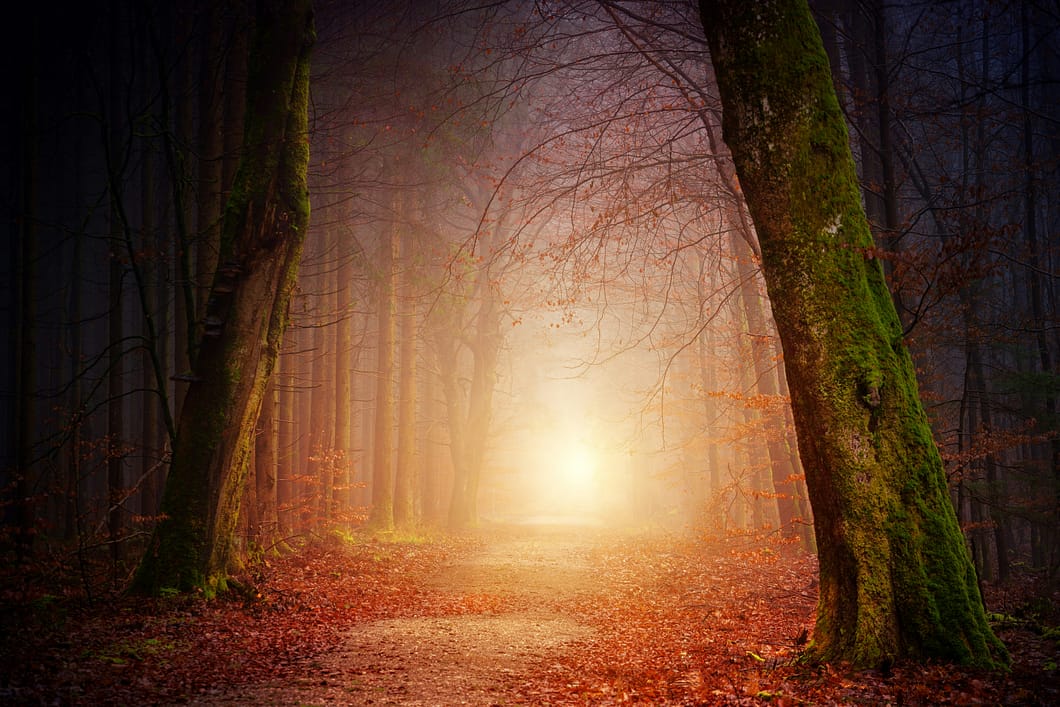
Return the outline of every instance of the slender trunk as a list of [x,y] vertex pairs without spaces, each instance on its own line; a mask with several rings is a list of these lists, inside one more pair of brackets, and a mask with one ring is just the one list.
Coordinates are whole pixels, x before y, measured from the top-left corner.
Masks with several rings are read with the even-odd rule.
[[[813,524],[813,514],[810,505],[804,472],[798,450],[797,433],[790,404],[790,394],[784,366],[780,365],[777,369],[780,394],[786,398],[789,402],[784,409],[784,421],[785,443],[790,459],[790,466],[794,473],[794,514],[802,549],[815,554],[817,550]],[[775,358],[783,359],[780,343],[778,339],[775,343]]]
[[[736,526],[761,532],[765,527],[764,500],[770,490],[764,487],[765,474],[764,469],[769,460],[763,463],[757,441],[757,434],[744,434],[738,442],[741,461],[734,490],[736,497],[736,510],[740,520]],[[743,429],[747,431],[758,430],[759,413],[748,400],[754,388],[753,366],[740,366],[738,378],[738,389],[745,399],[740,404]],[[741,337],[737,348],[740,361],[749,361],[752,357],[751,345],[747,335],[745,311],[740,307],[738,321]]]
[[399,387],[398,432],[394,500],[394,521],[399,526],[409,526],[415,521],[415,490],[416,396],[417,368],[416,363],[416,343],[418,335],[415,286],[414,279],[414,243],[410,231],[406,231],[401,238],[401,258],[402,264],[400,309],[401,335],[399,355],[400,383]]
[[[471,344],[472,364],[471,381],[468,395],[467,416],[464,438],[466,476],[463,488],[462,516],[458,518],[458,525],[475,525],[479,522],[478,505],[478,494],[486,451],[488,446],[493,410],[493,397],[496,384],[498,352],[503,340],[500,324],[497,295],[490,268],[486,265],[480,268],[475,278],[474,297],[478,305]],[[502,216],[492,227],[488,235],[479,246],[486,253],[490,253],[505,230],[506,217]]]
[[[112,562],[116,573],[122,559],[125,491],[124,467],[125,455],[124,447],[123,378],[124,369],[123,354],[124,337],[122,291],[123,267],[117,253],[111,253],[109,266],[108,335],[108,392],[107,415],[108,442],[107,447],[108,491],[108,541],[110,545]],[[112,232],[115,248],[117,238]]]
[[[758,292],[756,272],[751,259],[751,253],[746,244],[747,239],[738,237],[734,234],[731,239],[739,274],[741,298],[750,339],[751,355],[757,395],[775,401],[778,397],[777,376],[772,354],[773,327]],[[761,414],[766,420],[763,428],[770,471],[769,488],[762,491],[771,491],[775,500],[775,509],[783,538],[793,538],[797,533],[794,522],[794,473],[784,434],[783,419],[779,411],[773,406],[773,412],[768,412],[769,408],[764,408]]]
[[[307,433],[309,448],[306,473],[307,501],[311,525],[317,525],[325,517],[332,485],[331,430],[327,422],[329,410],[334,404],[333,391],[330,384],[330,373],[331,365],[328,330],[324,320],[329,317],[328,295],[322,294],[317,297],[319,312],[312,332],[311,371],[311,385],[308,393],[309,403],[309,423]],[[314,278],[322,290],[328,290],[325,277]]]
[[699,366],[699,374],[700,384],[703,388],[702,400],[705,430],[707,437],[706,457],[705,461],[708,474],[707,486],[709,495],[717,494],[721,488],[721,470],[716,436],[711,427],[718,417],[716,408],[717,406],[712,394],[716,389],[716,374],[715,367],[709,363],[708,358],[710,342],[708,333],[709,329],[704,329],[697,338],[697,359]]
[[[277,493],[277,519],[283,533],[291,533],[296,529],[297,523],[293,508],[296,501],[295,463],[296,437],[296,404],[295,395],[296,377],[295,373],[296,359],[294,353],[286,353],[278,358],[279,371],[277,372],[279,401],[277,425],[278,484]],[[295,331],[288,330],[285,341],[288,351],[298,348],[293,343]]]
[[[360,433],[362,444],[359,453],[361,471],[357,489],[357,501],[358,511],[366,516],[371,505],[371,490],[373,471],[371,461],[374,457],[374,439],[373,430],[375,410],[369,391],[374,393],[376,385],[376,371],[365,370],[361,375],[362,384],[361,388],[365,391],[365,399],[360,406]],[[371,317],[365,317],[364,335],[362,340],[369,341],[372,334],[372,326]]]
[[[14,382],[15,504],[17,553],[21,559],[32,554],[36,525],[36,514],[32,490],[34,483],[32,461],[36,376],[35,302],[37,225],[38,158],[38,88],[37,73],[32,66],[22,73],[21,110],[22,135],[20,161],[21,203],[18,235],[12,242],[12,268],[14,272],[15,320],[12,360],[15,364]],[[31,31],[36,45],[39,30],[37,13],[32,13]]]
[[[1033,44],[1029,3],[1021,2],[1021,37],[1025,56],[1021,64],[1022,141],[1024,168],[1024,236],[1027,244],[1028,264],[1026,276],[1028,281],[1032,320],[1040,369],[1045,376],[1054,376],[1053,357],[1047,338],[1048,327],[1044,310],[1044,299],[1040,277],[1040,247],[1038,243],[1038,201],[1037,158],[1035,154],[1033,116],[1031,97],[1030,48]],[[1054,435],[1049,445],[1049,466],[1053,491],[1053,510],[1047,532],[1055,540],[1060,530],[1060,435]],[[1046,393],[1044,400],[1043,419],[1054,420],[1057,414],[1057,399],[1054,393]],[[1054,548],[1048,560],[1050,576],[1055,578],[1060,572],[1060,551]]]
[[[961,446],[970,445],[975,435],[995,429],[983,366],[976,315],[980,310],[980,283],[973,279],[959,289],[958,295],[962,310],[965,346],[965,382],[960,425],[967,419],[967,429],[959,429]],[[971,208],[974,214],[973,224],[986,230],[989,217],[982,201],[977,200],[973,208],[965,203],[966,195],[970,193],[969,180],[974,171],[974,191],[980,195],[985,192],[986,154],[988,138],[985,121],[981,120],[976,123],[975,146],[971,144],[968,121],[961,121],[962,148],[961,210]],[[996,556],[997,579],[1004,581],[1010,574],[1001,491],[996,460],[992,452],[974,466],[981,467],[986,477],[985,495],[972,496],[968,501],[974,514],[982,516],[984,499],[993,526]],[[987,86],[990,78],[990,16],[984,12],[979,50],[980,71],[978,86]],[[992,577],[988,569],[989,554],[985,540],[975,543],[979,553],[977,562],[981,577]],[[961,85],[962,105],[965,98],[965,87],[972,84],[965,77],[963,50],[958,56],[958,68]],[[975,102],[981,116],[987,107],[985,93]],[[977,517],[974,535],[986,537]]]
[[342,254],[338,271],[336,340],[335,352],[334,445],[334,457],[335,461],[334,484],[330,502],[326,510],[326,517],[331,523],[337,520],[341,509],[347,505],[352,461],[352,366],[353,356],[352,319],[354,315],[353,298],[353,285],[354,269],[352,256]]
[[296,333],[296,354],[291,358],[298,368],[293,381],[295,393],[292,420],[293,438],[294,442],[292,458],[292,516],[299,531],[307,531],[311,529],[311,499],[310,480],[314,471],[312,457],[313,430],[310,420],[312,405],[312,378],[313,328],[301,327]]
[[466,455],[466,417],[464,409],[464,396],[458,380],[458,346],[454,331],[439,331],[436,351],[438,359],[439,377],[445,402],[450,454],[453,471],[453,477],[448,514],[448,522],[451,527],[459,527],[464,524],[467,516],[466,500],[467,496],[468,474]]
[[222,136],[223,150],[221,184],[223,203],[228,201],[243,147],[242,138],[245,120],[248,42],[250,20],[246,0],[227,0],[225,6],[229,12],[230,29],[225,54],[223,90],[223,103]]
[[217,268],[221,234],[224,117],[222,94],[222,82],[224,61],[222,44],[223,26],[220,2],[207,2],[204,14],[205,31],[199,57],[197,89],[199,113],[197,144],[198,189],[195,257],[196,327],[201,337],[202,321],[205,317],[212,280]]
[[[73,541],[79,535],[79,507],[82,452],[81,448],[85,409],[82,400],[82,330],[81,326],[82,310],[82,259],[84,234],[78,233],[74,237],[70,279],[69,322],[67,332],[70,355],[68,406],[71,414],[70,431],[66,454],[66,467],[64,521],[64,540]],[[81,196],[80,179],[76,177],[75,196]],[[80,149],[76,151],[75,164],[80,164]]]
[[261,412],[256,426],[254,455],[255,503],[254,522],[250,527],[251,532],[261,546],[266,547],[272,544],[274,538],[278,538],[277,493],[277,460],[278,442],[276,413],[278,405],[277,380],[279,376],[275,371],[265,391]]
[[[160,122],[167,128],[172,120],[172,130],[163,131],[163,149],[172,196],[175,237],[172,280],[174,284],[174,320],[173,355],[176,384],[174,393],[173,416],[179,417],[191,378],[193,352],[197,344],[195,332],[195,294],[192,273],[192,241],[189,232],[194,207],[186,192],[186,186],[190,181],[189,162],[177,145],[191,145],[194,131],[190,101],[186,98],[191,95],[193,83],[191,62],[186,58],[177,64],[175,87],[170,80],[170,68],[163,54],[163,49],[157,37],[152,38],[156,54],[156,70],[160,87]],[[170,15],[163,16],[163,24],[172,20],[177,28],[173,35],[173,45],[169,48],[174,56],[181,56],[192,32],[190,13],[176,7],[165,9],[175,13],[175,18]],[[173,107],[174,88],[178,97]]]
[[124,77],[121,75],[117,44],[120,29],[118,8],[112,6],[110,16],[110,82],[111,100],[108,106],[108,129],[107,142],[109,182],[109,217],[108,344],[107,460],[108,496],[108,537],[115,580],[117,580],[123,552],[125,484],[124,475],[125,437],[123,408],[124,404],[124,329],[123,284],[124,268],[121,258],[123,235],[120,212],[121,188],[121,175],[116,170],[121,161],[118,146],[120,138],[119,121],[121,110],[119,87]]
[[393,315],[395,303],[393,249],[398,238],[396,224],[392,230],[384,232],[380,246],[380,273],[377,304],[378,325],[373,468],[372,477],[372,506],[369,518],[370,525],[380,530],[391,530],[394,524],[393,495],[393,452],[392,439],[394,415],[392,386],[394,362],[394,328]]
[[437,431],[440,426],[437,411],[436,388],[437,376],[432,371],[426,371],[424,378],[424,387],[422,395],[424,414],[423,454],[419,488],[421,513],[423,519],[429,523],[433,523],[439,521],[439,508],[440,464],[437,452]]
[[[142,300],[146,306],[141,319],[141,329],[149,340],[141,354],[141,405],[143,412],[141,419],[141,474],[143,478],[141,493],[141,514],[150,516],[157,512],[160,498],[162,463],[162,428],[160,405],[167,404],[168,397],[167,390],[158,390],[158,381],[166,381],[165,371],[159,377],[154,369],[156,361],[162,363],[166,351],[152,334],[154,321],[159,321],[157,290],[165,280],[157,280],[158,265],[149,260],[143,267],[144,274]],[[142,223],[140,247],[143,253],[151,253],[158,241],[155,222],[155,206],[157,199],[155,187],[154,156],[150,145],[145,142],[143,149],[141,196]]]
[[[712,329],[704,321],[696,339],[696,356],[698,367],[699,384],[702,389],[703,421],[703,433],[706,438],[706,453],[704,461],[707,472],[707,483],[706,496],[700,505],[702,511],[708,498],[713,497],[721,492],[722,484],[718,446],[714,429],[718,416],[716,399],[713,394],[717,387],[716,366],[711,364],[708,357],[712,347],[710,339]],[[700,256],[697,281],[697,299],[701,309],[707,301],[705,277],[709,271],[713,279],[715,270],[707,268],[706,254]],[[710,290],[714,290],[714,282],[712,278]]]
[[474,351],[474,366],[468,404],[468,419],[465,440],[467,473],[462,524],[473,525],[478,523],[478,493],[491,423],[493,394],[496,380],[496,366],[499,336],[494,306],[491,297],[479,317],[476,347]]

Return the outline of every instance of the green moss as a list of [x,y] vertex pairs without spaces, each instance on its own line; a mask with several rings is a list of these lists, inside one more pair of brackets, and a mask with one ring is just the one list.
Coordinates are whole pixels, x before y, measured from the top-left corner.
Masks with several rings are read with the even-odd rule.
[[[163,500],[164,519],[159,525],[134,582],[134,591],[157,594],[164,586],[211,595],[224,590],[231,541],[247,471],[253,427],[286,323],[288,302],[296,274],[309,215],[305,173],[308,161],[306,132],[308,85],[308,54],[312,38],[312,15],[308,3],[288,3],[268,7],[259,17],[248,85],[244,148],[231,197],[226,205],[221,244],[221,260],[234,259],[243,266],[245,280],[227,312],[228,327],[223,337],[204,342],[195,365],[203,380],[189,388]],[[269,261],[280,262],[279,274]]]
[[912,362],[901,343],[902,330],[879,263],[872,255],[871,234],[864,213],[845,126],[816,27],[806,5],[796,0],[749,4],[743,0],[715,0],[702,5],[724,109],[725,131],[761,242],[764,272],[782,341],[803,459],[818,529],[821,589],[813,656],[825,660],[847,660],[865,667],[902,656],[939,658],[993,666],[1004,653],[985,621],[974,575],[946,489],[942,466],[919,396]]

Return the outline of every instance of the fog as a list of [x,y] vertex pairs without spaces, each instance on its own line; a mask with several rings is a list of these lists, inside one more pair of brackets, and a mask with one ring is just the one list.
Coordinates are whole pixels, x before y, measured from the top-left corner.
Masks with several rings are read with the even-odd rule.
[[[588,523],[651,523],[690,532],[727,534],[811,527],[779,342],[758,264],[757,241],[723,138],[716,89],[695,3],[565,3],[345,2],[317,1],[309,118],[311,218],[285,335],[254,443],[240,542],[272,544],[271,538],[365,525],[375,508],[407,504],[397,525],[465,527],[495,521],[548,517]],[[20,522],[97,547],[142,543],[157,518],[182,402],[191,382],[217,264],[220,225],[240,156],[250,23],[241,9],[175,3],[99,14],[84,8],[58,14],[26,52],[32,80],[12,82],[26,111],[6,114],[3,181],[12,247],[2,269],[5,297],[3,486],[34,500]],[[1054,187],[1055,109],[1043,79],[1057,64],[1049,41],[1036,42],[1026,85],[1004,84],[1022,72],[1021,25],[1009,7],[987,21],[970,3],[887,5],[887,42],[892,54],[890,160],[883,169],[877,76],[867,69],[875,35],[845,8],[821,8],[821,23],[849,121],[869,212],[965,522],[982,524],[986,508],[1022,508],[1024,489],[1047,480],[1055,352],[1055,213],[1032,197]],[[1020,469],[999,497],[982,506],[987,468]],[[776,498],[798,501],[794,517],[780,518]]]

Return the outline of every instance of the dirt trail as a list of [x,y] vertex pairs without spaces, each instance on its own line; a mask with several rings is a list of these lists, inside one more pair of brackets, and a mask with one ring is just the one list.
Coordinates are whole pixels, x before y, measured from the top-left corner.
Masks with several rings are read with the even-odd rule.
[[492,528],[482,549],[468,556],[455,558],[438,573],[422,580],[445,596],[468,603],[469,613],[459,615],[393,618],[368,622],[351,629],[338,649],[315,658],[307,667],[304,678],[292,683],[247,686],[216,701],[220,704],[489,705],[526,703],[519,688],[557,655],[591,640],[593,630],[562,610],[573,599],[603,594],[602,580],[591,571],[588,555],[599,539],[599,529],[546,522]]

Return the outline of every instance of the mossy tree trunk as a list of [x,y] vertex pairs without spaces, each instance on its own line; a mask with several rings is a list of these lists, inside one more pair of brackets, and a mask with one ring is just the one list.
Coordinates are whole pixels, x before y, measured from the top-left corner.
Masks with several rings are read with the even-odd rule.
[[310,212],[307,188],[309,53],[315,37],[310,0],[258,3],[254,42],[250,55],[243,154],[224,216],[219,264],[204,322],[204,335],[181,416],[162,504],[165,519],[159,523],[131,588],[138,592],[155,593],[164,588],[213,590],[222,587],[231,559],[232,540],[254,441],[254,429],[287,322],[289,300],[296,277]]
[[863,212],[846,127],[836,98],[821,38],[805,1],[704,0],[700,5],[723,105],[723,127],[761,244],[763,270],[783,346],[799,444],[814,514],[820,564],[820,598],[811,658],[873,667],[900,658],[934,658],[993,667],[1007,656],[987,624],[974,571],[948,495],[941,460],[919,397],[915,373]]

